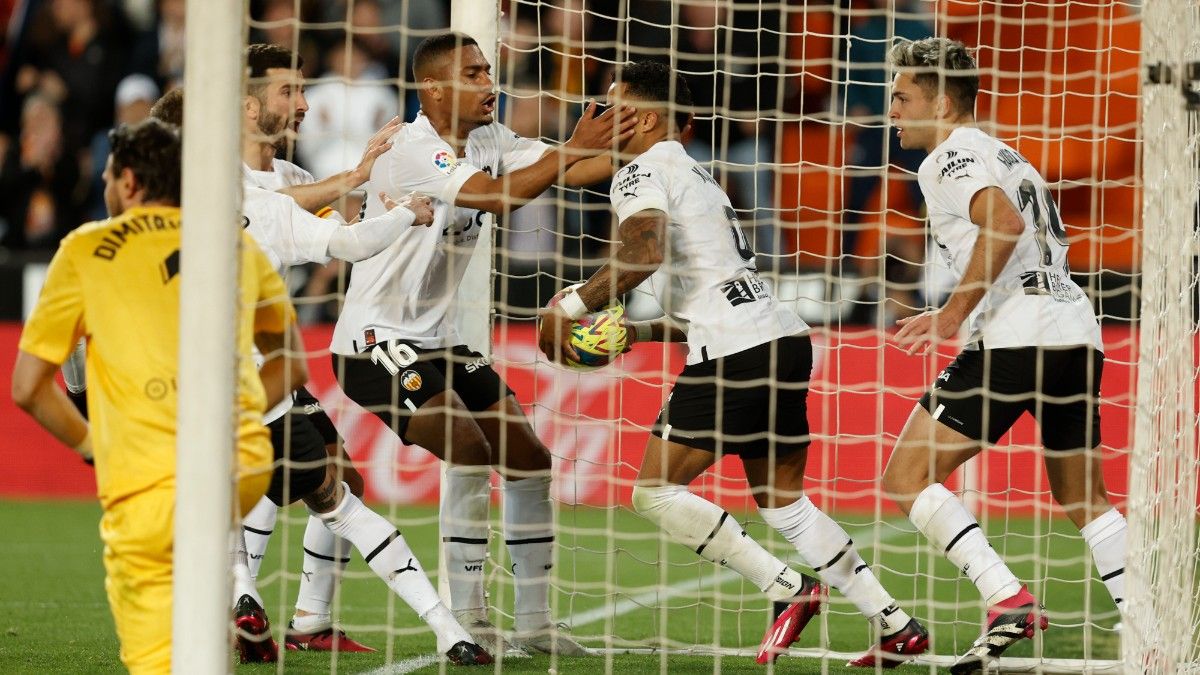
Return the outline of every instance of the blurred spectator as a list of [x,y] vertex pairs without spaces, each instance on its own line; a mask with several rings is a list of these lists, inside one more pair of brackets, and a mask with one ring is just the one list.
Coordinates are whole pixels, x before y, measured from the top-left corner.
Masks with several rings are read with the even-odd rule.
[[50,0],[29,28],[29,44],[22,63],[17,64],[16,91],[22,97],[38,91],[61,104],[65,149],[83,149],[94,133],[112,126],[111,102],[118,81],[124,74],[132,41],[127,24],[120,9],[102,0]]
[[168,90],[181,85],[183,81],[186,46],[185,22],[186,4],[185,0],[158,0],[159,23],[156,30],[151,33],[154,37],[155,47],[154,51],[156,68],[154,74],[158,81]]
[[[125,77],[118,85],[115,96],[114,107],[114,127],[123,124],[132,124],[146,119],[149,115],[150,108],[159,97],[160,91],[153,79],[143,74],[133,74]],[[101,130],[93,136],[90,147],[90,160],[88,170],[85,174],[90,176],[90,189],[86,217],[90,220],[96,220],[108,217],[103,195],[104,189],[102,175],[110,148],[107,130]]]
[[[304,62],[304,76],[311,77],[320,71],[321,50],[311,30],[300,30],[298,24],[303,21],[310,21],[314,19],[313,3],[303,0],[264,0],[261,4],[251,3],[252,28],[249,43],[270,43],[285,47],[298,54]],[[301,6],[297,15],[297,4]]]
[[321,78],[331,80],[307,87],[305,95],[309,105],[297,151],[302,164],[319,179],[358,165],[369,138],[398,113],[398,94],[384,78],[387,72],[381,64],[373,60],[356,38],[333,44],[326,52],[327,70]]
[[889,165],[896,165],[909,174],[907,182],[912,205],[917,208],[923,202],[914,174],[925,154],[921,152],[901,149],[895,134],[888,126],[886,114],[890,98],[886,54],[894,38],[918,39],[932,34],[932,26],[919,19],[911,3],[895,2],[894,12],[889,10],[889,0],[869,0],[855,3],[856,11],[851,12],[841,62],[844,68],[838,81],[845,82],[844,108],[850,136],[847,153],[845,174],[848,178],[843,210],[841,255],[853,268],[869,275],[874,273],[873,265],[866,265],[858,258],[845,258],[856,254],[863,220],[870,201]]
[[71,154],[65,151],[62,118],[58,107],[50,97],[40,94],[27,96],[22,109],[20,139],[6,147],[0,167],[0,192],[4,197],[0,207],[0,246],[13,249],[53,249],[62,236],[81,222],[79,204],[79,167]]

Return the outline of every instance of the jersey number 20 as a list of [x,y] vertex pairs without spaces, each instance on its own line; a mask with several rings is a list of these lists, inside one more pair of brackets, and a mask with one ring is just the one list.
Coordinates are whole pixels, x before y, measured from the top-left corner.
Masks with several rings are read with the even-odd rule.
[[1031,206],[1033,218],[1036,229],[1036,239],[1041,255],[1042,266],[1051,266],[1052,256],[1047,238],[1048,233],[1059,245],[1066,246],[1068,242],[1054,199],[1049,187],[1043,188],[1040,201],[1038,192],[1032,181],[1027,179],[1022,181],[1018,189],[1019,202],[1018,207],[1023,213],[1027,206]]

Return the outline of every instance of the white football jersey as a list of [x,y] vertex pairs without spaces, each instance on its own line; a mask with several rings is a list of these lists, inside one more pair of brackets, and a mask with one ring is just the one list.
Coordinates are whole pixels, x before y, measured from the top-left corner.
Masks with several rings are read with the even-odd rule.
[[[257,171],[243,164],[243,225],[255,240],[281,276],[285,275],[288,267],[310,261],[322,263],[328,262],[327,249],[332,227],[338,227],[339,223],[317,217],[301,208],[290,196],[275,191],[282,188],[314,182],[313,176],[296,165],[281,159],[273,159],[273,171]],[[291,409],[295,394],[282,401],[264,415],[263,422],[268,424],[282,417]],[[260,367],[264,359],[256,348],[253,354]]]
[[256,170],[243,163],[243,184],[269,190],[276,190],[315,182],[313,175],[300,167],[286,160],[275,158],[272,162],[272,171],[266,171]]
[[688,333],[688,365],[740,352],[776,339],[804,332],[810,328],[793,312],[779,303],[766,282],[757,275],[755,255],[742,231],[727,195],[707,171],[688,155],[679,141],[660,141],[623,168],[612,179],[610,198],[620,223],[642,210],[656,209],[667,213],[668,221],[663,264],[650,276],[651,291],[668,316]]
[[1102,349],[1098,323],[1089,298],[1070,277],[1066,258],[1068,242],[1052,192],[1034,167],[1014,149],[976,128],[959,127],[921,163],[917,177],[927,205],[932,234],[942,258],[957,279],[962,279],[980,228],[970,219],[970,204],[974,194],[988,187],[1000,187],[1020,212],[1026,225],[1008,262],[969,317],[968,349],[978,348],[980,343],[986,348],[1088,345]]
[[396,200],[413,191],[432,197],[435,217],[431,227],[412,227],[380,254],[354,264],[344,304],[335,329],[331,347],[332,352],[349,356],[389,339],[404,339],[421,348],[433,349],[462,344],[455,325],[455,295],[479,236],[484,212],[453,205],[461,187],[471,176],[482,171],[495,176],[515,171],[535,163],[550,147],[537,140],[522,138],[498,122],[473,130],[468,137],[464,158],[457,157],[451,145],[439,136],[428,118],[422,114],[392,137],[393,146],[375,162],[367,192],[366,217],[379,216],[384,208],[377,195],[382,191]]

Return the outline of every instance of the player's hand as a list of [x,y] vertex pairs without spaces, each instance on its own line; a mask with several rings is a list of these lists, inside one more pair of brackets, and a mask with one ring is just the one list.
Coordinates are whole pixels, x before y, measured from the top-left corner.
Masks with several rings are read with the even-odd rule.
[[625,346],[621,353],[627,353],[632,350],[633,345],[637,343],[638,341],[637,331],[632,322],[629,321],[627,317],[623,316],[620,322],[621,326],[625,329],[626,334]]
[[356,188],[369,180],[372,168],[376,159],[392,147],[391,138],[404,124],[400,117],[396,115],[370,138],[359,164],[351,173],[351,182]]
[[432,224],[434,216],[434,210],[430,197],[414,192],[407,195],[398,202],[393,200],[386,194],[382,192],[378,195],[388,211],[401,206],[411,211],[415,217],[413,225],[423,225],[428,226]]
[[613,148],[615,142],[618,146],[632,137],[637,119],[635,108],[625,105],[611,108],[596,117],[597,104],[593,100],[585,110],[570,139],[564,143],[574,156],[588,157],[597,155]]
[[571,343],[571,335],[574,321],[563,311],[557,307],[553,307],[543,312],[539,326],[538,344],[542,352],[552,361],[560,363],[579,363],[578,355]]
[[925,355],[939,344],[953,337],[958,331],[963,318],[941,309],[936,309],[914,316],[898,320],[897,324],[900,328],[893,338],[897,345],[909,355]]

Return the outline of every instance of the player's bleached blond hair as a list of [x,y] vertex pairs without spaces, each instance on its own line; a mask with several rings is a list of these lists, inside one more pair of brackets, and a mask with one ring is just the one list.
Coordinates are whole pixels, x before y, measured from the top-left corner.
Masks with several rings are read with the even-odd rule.
[[979,87],[979,78],[976,60],[966,46],[961,42],[942,37],[930,37],[918,40],[902,40],[893,45],[888,54],[888,61],[892,68],[910,71],[914,81],[931,97],[943,93],[951,100],[960,113],[973,114]]

